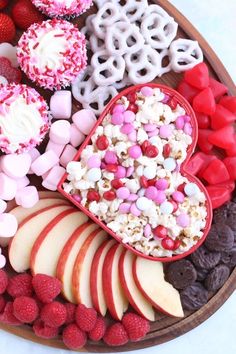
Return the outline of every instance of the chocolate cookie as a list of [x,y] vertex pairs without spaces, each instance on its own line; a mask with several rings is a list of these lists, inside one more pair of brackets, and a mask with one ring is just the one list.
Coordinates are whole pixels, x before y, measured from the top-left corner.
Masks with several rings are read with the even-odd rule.
[[207,276],[209,272],[209,270],[202,268],[196,268],[197,274],[197,281],[201,281],[200,282],[204,280],[205,280],[205,279]]
[[167,270],[166,275],[167,281],[171,283],[176,289],[183,289],[187,287],[195,282],[197,278],[197,273],[195,268],[192,263],[188,260],[181,260],[170,264],[170,265]]
[[198,282],[195,282],[195,283],[189,286],[180,292],[180,294],[182,305],[184,309],[192,311],[197,310],[207,303],[208,299],[208,291],[204,288],[202,284]]
[[224,224],[213,224],[209,233],[206,238],[205,245],[210,251],[215,251],[222,252],[229,251],[232,249],[234,242],[234,234],[232,230],[228,225]]
[[[214,215],[213,222],[218,224],[226,224],[236,233],[236,203],[234,202],[230,202],[226,204],[219,208],[214,211]],[[236,234],[235,235],[236,238]]]
[[221,264],[217,266],[209,273],[209,274],[205,280],[204,284],[207,290],[212,291],[214,292],[222,287],[228,278],[230,273],[230,271],[228,267],[225,265]]
[[234,242],[234,245],[232,249],[230,251],[226,252],[222,252],[221,257],[221,263],[225,264],[226,265],[231,268],[236,266],[236,245]]
[[212,252],[208,250],[205,246],[201,246],[201,247],[197,249],[193,254],[192,252],[191,259],[192,261],[197,268],[201,268],[208,270],[213,268],[219,263],[221,256],[220,252]]

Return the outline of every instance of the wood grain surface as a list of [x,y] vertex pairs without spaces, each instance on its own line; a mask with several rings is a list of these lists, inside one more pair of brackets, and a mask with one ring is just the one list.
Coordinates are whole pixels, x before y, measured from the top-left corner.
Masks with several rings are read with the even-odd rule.
[[[134,343],[131,342],[121,347],[108,347],[105,343],[101,342],[97,343],[93,342],[88,342],[86,346],[79,352],[115,352],[135,350],[157,345],[172,340],[196,327],[210,317],[213,313],[218,310],[236,288],[236,268],[223,287],[214,295],[209,299],[208,303],[199,310],[192,313],[186,311],[184,319],[171,318],[159,313],[156,314],[156,321],[151,324],[151,330],[144,340]],[[212,76],[221,81],[229,88],[231,95],[236,95],[236,88],[232,80],[220,60],[204,39],[183,15],[173,6],[166,0],[157,0],[152,2],[160,5],[179,23],[178,37],[190,38],[198,41],[204,53],[205,61],[208,65]],[[66,349],[60,338],[51,340],[44,340],[35,336],[30,326],[14,327],[0,324],[0,328],[6,331],[31,341],[53,347]],[[167,85],[175,88],[182,75],[170,72],[155,80],[155,82]],[[79,24],[79,28],[83,24],[86,17],[97,10],[95,6],[74,22]],[[51,93],[37,88],[40,93],[49,100]],[[75,112],[78,108],[78,103],[74,102],[72,107]],[[25,77],[24,82],[33,85]]]

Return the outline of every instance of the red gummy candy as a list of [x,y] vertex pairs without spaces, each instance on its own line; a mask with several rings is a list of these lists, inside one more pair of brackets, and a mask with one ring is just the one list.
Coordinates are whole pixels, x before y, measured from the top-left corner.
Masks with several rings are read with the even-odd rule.
[[209,73],[207,65],[203,62],[198,64],[191,69],[185,72],[184,77],[185,81],[189,84],[201,90],[207,88],[209,85]]

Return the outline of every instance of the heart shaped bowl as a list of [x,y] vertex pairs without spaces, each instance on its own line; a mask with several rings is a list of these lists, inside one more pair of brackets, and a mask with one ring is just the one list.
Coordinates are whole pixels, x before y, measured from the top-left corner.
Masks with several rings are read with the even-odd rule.
[[124,245],[128,249],[137,255],[154,261],[170,262],[182,259],[197,250],[204,241],[210,229],[212,220],[212,207],[210,198],[203,184],[194,176],[187,173],[187,164],[196,147],[198,136],[198,126],[194,111],[184,97],[172,88],[162,85],[151,83],[150,84],[138,85],[130,87],[124,90],[111,100],[97,121],[92,130],[79,149],[78,152],[74,158],[74,161],[79,161],[82,152],[87,145],[91,143],[91,138],[99,125],[101,125],[105,117],[110,113],[111,113],[114,106],[123,96],[127,97],[129,95],[140,91],[144,87],[157,88],[169,98],[167,104],[171,106],[176,106],[177,103],[185,110],[185,114],[189,116],[191,120],[192,130],[192,144],[188,146],[186,160],[180,165],[180,171],[183,176],[187,178],[190,182],[195,183],[204,194],[206,199],[205,204],[207,214],[205,227],[201,230],[203,234],[196,244],[186,251],[180,254],[175,254],[170,257],[165,256],[163,257],[156,257],[149,255],[147,255],[137,250],[129,244],[123,243],[121,237],[110,229],[105,222],[101,221],[96,215],[91,212],[71,195],[65,192],[62,185],[66,182],[68,174],[65,174],[58,185],[58,191],[68,199],[82,211],[116,240]]

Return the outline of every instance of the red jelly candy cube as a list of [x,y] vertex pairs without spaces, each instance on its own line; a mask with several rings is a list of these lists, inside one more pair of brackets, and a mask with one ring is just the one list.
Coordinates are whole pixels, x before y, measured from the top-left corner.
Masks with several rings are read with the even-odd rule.
[[207,186],[206,189],[208,193],[211,200],[213,210],[214,209],[218,208],[227,202],[231,199],[231,195],[230,191],[225,187],[223,186]]
[[212,131],[207,129],[199,129],[198,134],[198,146],[202,152],[203,152],[207,154],[211,153],[211,152],[213,148],[213,144],[208,141],[208,138]]
[[211,132],[208,136],[208,141],[209,143],[226,150],[231,148],[234,147],[235,143],[234,128],[232,125],[228,125],[228,126],[222,128],[218,130]]
[[193,99],[200,91],[197,89],[191,86],[186,82],[185,81],[181,81],[177,88],[177,90],[188,102],[192,103]]
[[214,97],[212,92],[210,88],[207,88],[202,91],[196,96],[194,97],[193,102],[193,108],[196,112],[203,113],[207,115],[211,115],[214,114],[215,110],[215,106],[216,106]]
[[223,162],[225,165],[227,169],[231,179],[234,180],[236,180],[236,157],[226,157],[223,161]]
[[232,123],[236,120],[236,115],[235,115],[230,111],[221,105],[217,103],[215,112],[211,117],[211,128],[214,130],[220,129]]
[[202,175],[202,176],[208,183],[213,185],[227,181],[230,179],[230,176],[227,169],[225,165],[221,160],[217,159],[216,159],[211,162],[210,163]]
[[236,134],[234,137],[235,141],[234,145],[229,149],[226,149],[226,155],[230,157],[232,157],[236,156]]
[[211,88],[213,95],[215,98],[215,100],[218,100],[224,95],[228,92],[228,88],[225,85],[218,81],[210,77],[209,80],[209,87]]
[[218,102],[227,109],[231,111],[232,113],[236,114],[236,96],[226,96],[222,97],[220,101]]
[[196,112],[195,113],[197,119],[198,125],[198,127],[201,129],[208,129],[210,126],[210,120],[209,116],[202,113]]
[[185,81],[189,84],[201,90],[208,87],[209,85],[209,73],[207,65],[203,62],[198,64],[191,69],[185,72],[184,77]]

